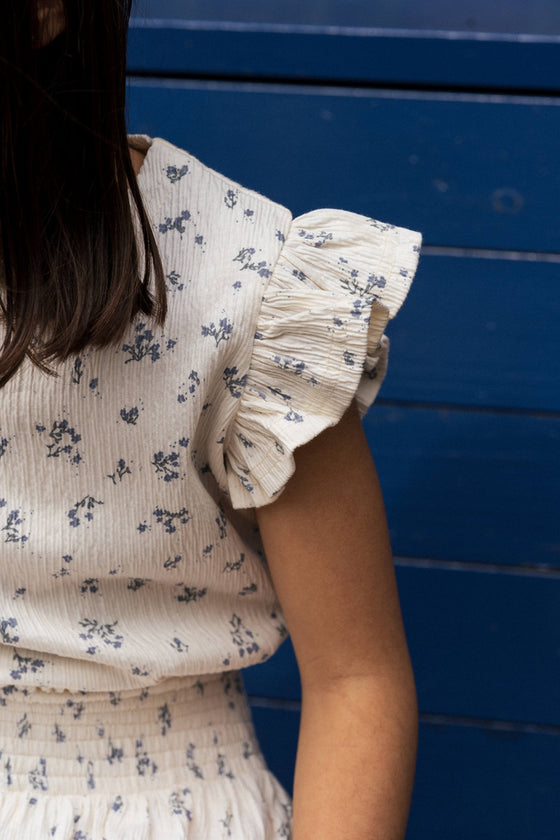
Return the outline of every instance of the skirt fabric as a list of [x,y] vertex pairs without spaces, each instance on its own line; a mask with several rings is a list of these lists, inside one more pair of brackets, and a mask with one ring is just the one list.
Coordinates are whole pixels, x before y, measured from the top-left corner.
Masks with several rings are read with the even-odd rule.
[[234,840],[273,840],[291,838],[291,799],[266,764],[258,744],[244,687],[238,670],[210,675],[170,678],[152,687],[115,692],[89,692],[48,691],[7,686],[0,689],[0,840]]

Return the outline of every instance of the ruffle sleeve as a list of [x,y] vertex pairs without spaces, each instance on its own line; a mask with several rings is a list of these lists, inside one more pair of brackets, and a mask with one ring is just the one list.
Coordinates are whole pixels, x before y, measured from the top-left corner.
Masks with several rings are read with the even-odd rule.
[[383,332],[389,320],[395,316],[406,297],[417,267],[422,239],[421,233],[346,211],[319,209],[294,218],[263,296],[255,332],[252,356],[245,387],[226,437],[224,449],[228,488],[233,508],[260,507],[276,499],[295,470],[293,450],[338,422],[355,397],[362,418],[374,400],[387,371],[389,340]]

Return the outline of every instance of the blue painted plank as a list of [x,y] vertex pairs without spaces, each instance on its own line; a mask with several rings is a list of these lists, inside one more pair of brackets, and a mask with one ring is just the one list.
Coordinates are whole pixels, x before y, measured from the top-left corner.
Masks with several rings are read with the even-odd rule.
[[[436,838],[499,840],[526,840],[537,837],[541,840],[557,840],[560,821],[560,773],[558,760],[560,736],[551,732],[509,731],[489,726],[466,726],[447,721],[432,723],[420,721],[416,776],[406,840],[432,840]],[[299,712],[253,706],[252,710],[256,731],[269,767],[289,793],[293,795],[293,778],[299,721]]]
[[[396,570],[403,617],[415,676],[420,712],[426,713],[533,723],[560,727],[560,626],[558,622],[558,605],[560,601],[560,577],[488,572],[459,568],[417,567],[403,562],[397,563]],[[293,700],[301,699],[301,685],[292,645],[289,637],[268,662],[242,671],[249,696]]]
[[129,74],[155,74],[287,80],[320,80],[341,83],[436,87],[454,87],[461,89],[556,92],[560,87],[560,38],[541,37],[531,40],[493,36],[475,37],[468,33],[460,35],[440,31],[324,28],[303,27],[287,32],[282,28],[265,25],[233,27],[217,24],[139,19],[132,22],[129,34],[127,65]]
[[436,838],[499,840],[527,840],[532,837],[541,840],[557,840],[560,821],[560,775],[558,757],[560,750],[560,736],[547,733],[513,732],[471,727],[422,724],[420,725],[416,782],[412,800],[407,840],[432,840]]
[[495,0],[490,4],[485,0],[463,0],[454,5],[445,0],[432,0],[428,3],[419,3],[415,0],[378,0],[374,3],[369,0],[316,0],[285,0],[281,3],[263,2],[259,0],[210,0],[135,0],[133,15],[139,17],[244,23],[261,23],[293,25],[402,28],[519,33],[517,34],[560,34],[560,7],[549,0],[533,0],[529,6],[525,0]]
[[558,501],[560,497],[560,417],[390,406],[377,405],[367,414],[364,425],[383,488],[394,551],[398,556],[528,566],[542,569],[560,567],[560,529],[558,521]]
[[299,730],[299,712],[290,709],[264,706],[260,704],[255,704],[251,701],[251,710],[256,733],[264,756],[271,770],[289,793],[293,796],[293,780]]
[[379,399],[485,408],[505,408],[560,413],[560,344],[560,290],[559,285],[560,263],[507,259],[473,257],[467,251],[466,256],[421,255],[416,277],[405,304],[394,321],[389,323],[386,331],[391,343],[389,368]]
[[131,79],[128,94],[129,130],[164,137],[189,151],[211,167],[301,213],[318,206],[341,207],[422,231],[426,245],[557,252],[560,215],[556,186],[557,158],[556,138],[560,132],[560,102],[550,99],[404,93],[361,90]]

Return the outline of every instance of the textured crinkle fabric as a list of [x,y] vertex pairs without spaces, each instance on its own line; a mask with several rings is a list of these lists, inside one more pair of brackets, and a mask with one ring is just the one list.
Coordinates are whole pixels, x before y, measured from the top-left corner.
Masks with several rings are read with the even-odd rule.
[[229,465],[228,486],[234,507],[265,505],[280,493],[295,470],[293,450],[340,420],[354,397],[362,418],[375,399],[387,370],[389,339],[383,332],[389,320],[396,315],[408,292],[417,266],[421,240],[419,233],[346,211],[322,209],[294,218],[263,298],[256,328],[251,365],[237,414],[226,441],[226,457]]
[[241,840],[287,840],[291,830],[291,798],[266,766],[255,735],[247,699],[238,671],[204,677],[170,679],[156,686],[113,693],[78,693],[11,690],[0,692],[1,716],[0,837],[4,840]]
[[54,366],[57,376],[46,376],[28,361],[0,392],[0,684],[97,692],[149,686],[171,677],[213,673],[261,663],[273,654],[287,634],[284,617],[270,577],[254,510],[278,497],[294,470],[293,450],[338,421],[355,397],[362,416],[374,400],[386,372],[389,341],[383,330],[405,299],[417,267],[421,234],[345,210],[318,209],[294,219],[288,209],[222,176],[167,140],[134,134],[130,142],[147,153],[137,180],[162,258],[169,312],[162,328],[140,313],[128,327],[120,346],[88,349]]
[[219,174],[165,139],[133,134],[129,142],[146,154],[137,181],[162,259],[169,311],[162,328],[139,312],[117,347],[91,348],[53,366],[57,376],[47,376],[27,360],[0,393],[0,839],[5,840],[164,840],[173,838],[255,840],[289,836],[289,801],[259,755],[245,712],[233,722],[223,697],[214,711],[211,689],[181,712],[172,695],[177,681],[202,681],[267,660],[287,636],[286,623],[268,569],[254,509],[277,499],[294,470],[294,450],[340,419],[355,397],[362,417],[375,398],[387,369],[389,341],[383,330],[405,300],[417,266],[421,234],[344,210],[318,209],[294,219],[288,209]]

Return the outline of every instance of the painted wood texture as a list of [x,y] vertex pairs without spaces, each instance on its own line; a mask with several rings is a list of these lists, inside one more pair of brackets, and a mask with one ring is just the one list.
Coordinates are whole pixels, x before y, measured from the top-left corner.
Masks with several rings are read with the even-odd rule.
[[296,215],[317,206],[344,207],[409,227],[421,227],[425,245],[558,253],[559,206],[557,137],[560,133],[560,107],[556,99],[461,94],[394,92],[339,88],[320,88],[146,79],[133,79],[129,91],[130,122],[141,131],[165,137],[185,147],[210,166],[290,207]]
[[[417,683],[421,720],[417,773],[407,840],[482,838],[486,840],[557,840],[560,815],[558,756],[560,752],[560,524],[558,520],[560,497],[560,270],[557,137],[560,129],[560,6],[543,0],[511,0],[420,3],[358,0],[268,3],[255,0],[140,0],[130,33],[129,130],[167,138],[215,169],[289,207],[296,215],[321,206],[345,208],[423,232],[424,245],[413,289],[395,321],[386,329],[391,343],[388,377],[364,425],[383,488],[405,625]],[[244,671],[257,732],[270,766],[288,790],[292,790],[301,687],[289,638],[269,662]]]
[[542,1],[528,5],[523,1],[490,3],[476,2],[454,4],[441,0],[429,3],[372,3],[367,0],[265,3],[258,0],[207,2],[200,0],[143,0],[137,4],[129,36],[129,64],[134,73],[168,73],[198,76],[352,81],[361,83],[461,87],[513,90],[557,90],[560,83],[560,6]]

